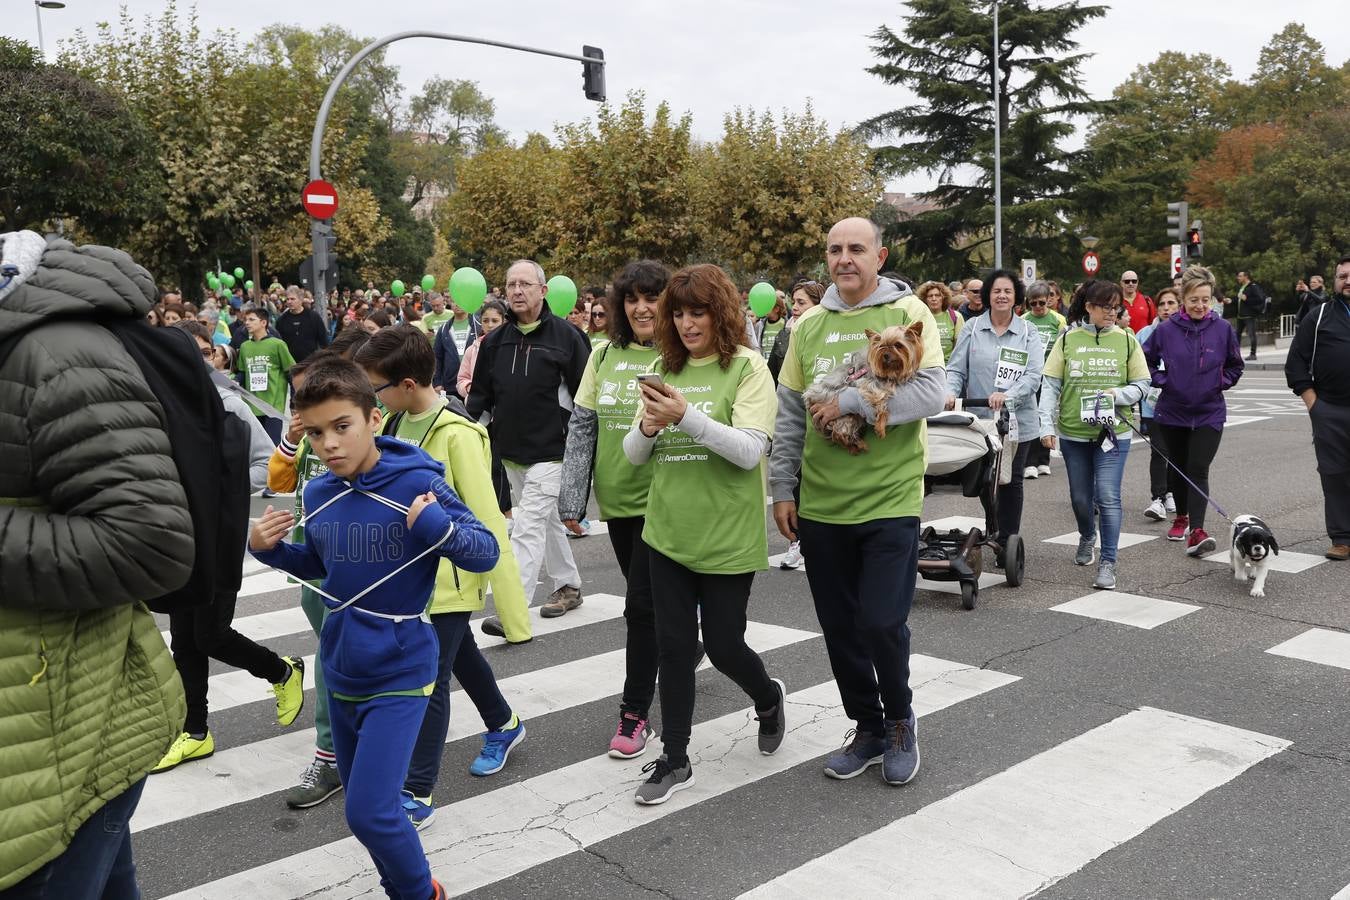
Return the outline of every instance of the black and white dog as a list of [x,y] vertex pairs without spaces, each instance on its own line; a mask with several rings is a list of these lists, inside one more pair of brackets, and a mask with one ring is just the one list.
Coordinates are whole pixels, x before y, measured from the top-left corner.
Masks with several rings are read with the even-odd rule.
[[1271,555],[1279,555],[1279,546],[1271,531],[1261,518],[1251,515],[1242,515],[1234,519],[1230,535],[1230,556],[1235,580],[1244,583],[1253,575],[1256,580],[1249,594],[1253,597],[1265,597],[1264,585],[1269,568]]

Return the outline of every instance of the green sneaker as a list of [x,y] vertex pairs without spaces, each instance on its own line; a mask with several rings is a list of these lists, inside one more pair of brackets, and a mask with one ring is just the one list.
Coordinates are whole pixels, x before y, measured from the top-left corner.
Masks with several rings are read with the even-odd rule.
[[278,723],[283,726],[288,726],[293,723],[304,705],[303,677],[305,665],[303,659],[289,656],[282,659],[291,668],[288,677],[282,682],[273,684],[272,689],[276,697],[276,715]]
[[299,783],[286,791],[284,798],[286,805],[293,809],[302,809],[317,806],[342,789],[342,785],[336,765],[323,763],[315,759],[302,775]]
[[210,757],[214,752],[214,736],[208,731],[202,739],[193,738],[191,734],[183,732],[175,740],[159,763],[151,771],[151,775],[170,770],[187,761]]

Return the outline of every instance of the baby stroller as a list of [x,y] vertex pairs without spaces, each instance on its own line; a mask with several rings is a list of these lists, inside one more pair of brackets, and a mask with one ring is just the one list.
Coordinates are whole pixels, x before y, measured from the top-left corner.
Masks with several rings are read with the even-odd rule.
[[[1020,535],[1009,535],[1006,548],[997,546],[997,487],[1015,476],[1010,472],[1011,454],[1002,453],[1009,430],[1009,410],[1004,408],[996,419],[982,419],[962,410],[949,412],[927,419],[929,458],[925,476],[925,496],[940,489],[980,498],[985,514],[985,528],[937,530],[929,525],[920,534],[918,574],[929,581],[959,581],[962,608],[973,611],[977,601],[985,546],[994,550],[998,563],[1004,568],[1007,584],[1015,588],[1023,582],[1026,552]],[[987,407],[988,400],[968,399],[962,404],[967,407]]]

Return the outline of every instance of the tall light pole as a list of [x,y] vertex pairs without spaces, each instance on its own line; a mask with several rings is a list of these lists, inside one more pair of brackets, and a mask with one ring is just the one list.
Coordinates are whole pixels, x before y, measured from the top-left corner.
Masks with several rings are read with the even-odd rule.
[[1002,234],[1001,154],[1001,115],[999,77],[999,7],[998,0],[993,1],[993,48],[992,59],[994,138],[994,221],[995,269],[1003,269]]
[[42,9],[49,9],[53,10],[65,8],[66,4],[57,0],[34,0],[35,12],[37,23],[39,46],[40,52],[45,63],[45,43],[42,29],[41,12]]

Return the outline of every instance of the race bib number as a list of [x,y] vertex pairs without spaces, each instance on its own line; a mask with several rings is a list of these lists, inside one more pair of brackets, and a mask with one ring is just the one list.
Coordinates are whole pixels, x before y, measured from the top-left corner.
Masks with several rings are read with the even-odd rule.
[[1000,349],[997,365],[994,386],[996,391],[1004,392],[1025,373],[1027,367],[1028,355],[1026,351],[1006,347]]
[[254,358],[248,363],[248,389],[255,394],[265,392],[268,387],[268,368],[266,359]]
[[1102,393],[1086,394],[1081,397],[1080,417],[1084,425],[1114,427],[1116,421],[1114,401],[1112,397]]

